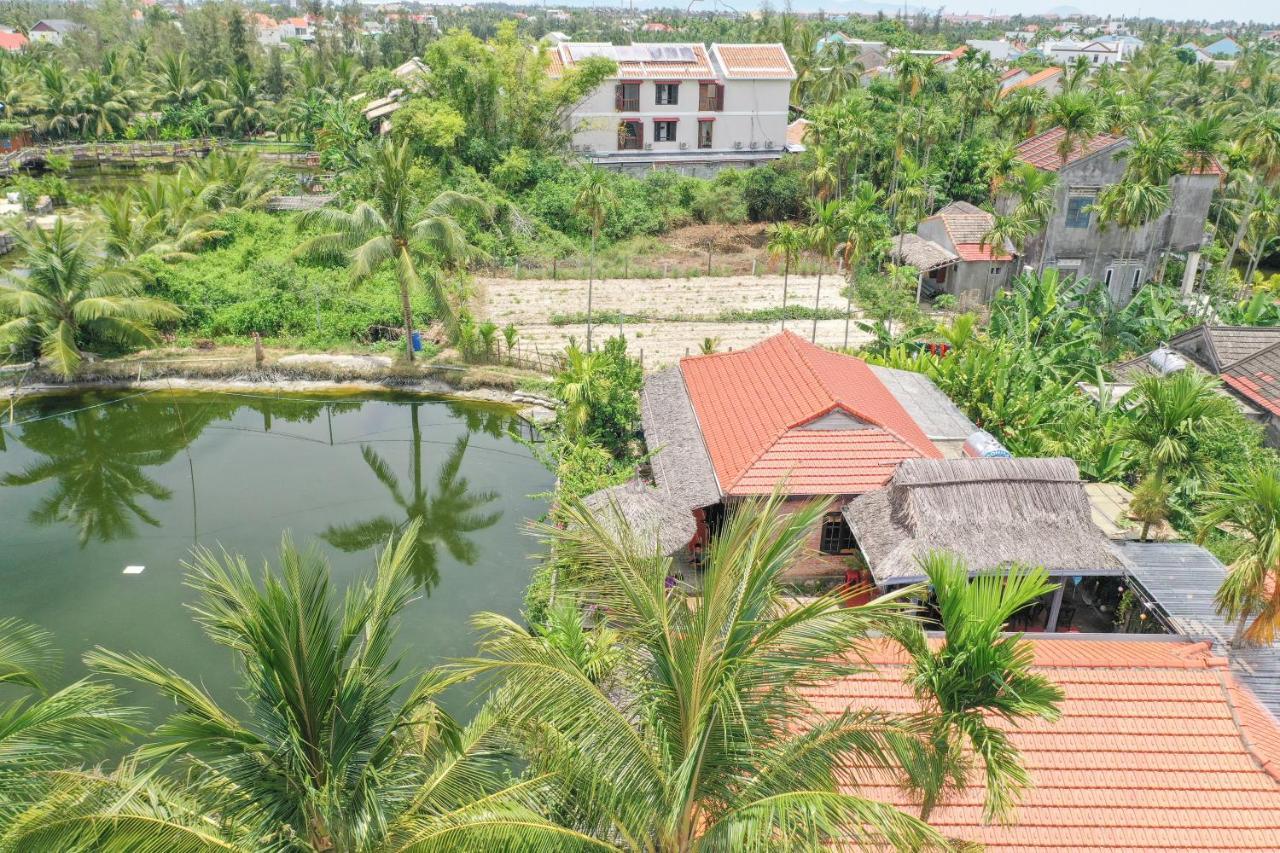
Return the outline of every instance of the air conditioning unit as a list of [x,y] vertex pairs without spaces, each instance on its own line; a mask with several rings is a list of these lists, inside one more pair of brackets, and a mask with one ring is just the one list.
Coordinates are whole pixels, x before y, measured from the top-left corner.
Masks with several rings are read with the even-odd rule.
[[775,147],[772,140],[766,140],[764,144],[766,149],[772,149]]
[[755,150],[759,147],[759,143],[754,140],[750,142],[749,146],[751,150]]
[[651,151],[653,147],[651,143],[645,143],[644,146],[644,150],[649,151]]
[[735,141],[734,144],[734,149],[736,150],[740,150],[744,147],[741,141]]
[[593,151],[593,145],[589,144],[583,144],[580,149],[584,152],[589,152]]
[[687,150],[688,146],[687,142],[680,142],[679,145],[679,149],[682,150]]

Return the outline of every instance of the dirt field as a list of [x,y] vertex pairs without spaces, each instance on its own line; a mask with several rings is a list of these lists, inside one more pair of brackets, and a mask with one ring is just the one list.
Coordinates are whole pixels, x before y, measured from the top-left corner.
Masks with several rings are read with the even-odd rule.
[[[741,349],[781,330],[782,322],[745,322],[739,319],[721,320],[725,313],[774,309],[782,305],[783,277],[774,275],[653,279],[610,279],[595,282],[594,307],[595,313],[633,315],[635,319],[624,319],[622,330],[634,352],[642,352],[647,369],[667,365],[687,353],[697,353],[704,338],[719,338],[719,350]],[[552,324],[552,318],[586,314],[587,284],[586,280],[477,279],[478,315],[502,326],[512,322],[520,331],[520,344],[545,352],[561,350],[571,337],[585,341],[585,323]],[[817,276],[791,276],[787,303],[813,307],[817,289]],[[829,346],[841,346],[846,338],[844,319],[819,321],[816,342]],[[839,294],[843,279],[830,275],[823,278],[820,307],[844,311],[846,302]],[[788,320],[787,327],[808,338],[813,326],[812,320]],[[610,323],[596,333],[605,337],[619,333],[616,318],[610,317]],[[867,337],[851,324],[848,344],[857,345]]]

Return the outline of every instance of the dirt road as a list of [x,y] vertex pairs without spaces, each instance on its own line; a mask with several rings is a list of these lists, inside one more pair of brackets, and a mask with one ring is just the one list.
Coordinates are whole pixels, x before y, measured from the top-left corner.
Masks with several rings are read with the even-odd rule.
[[[687,353],[696,353],[705,338],[718,338],[720,351],[744,348],[781,330],[782,321],[760,322],[741,317],[743,313],[778,308],[782,305],[783,281],[782,276],[732,276],[667,279],[613,279],[595,282],[592,310],[610,321],[597,326],[597,335],[609,336],[618,334],[617,314],[623,314],[622,330],[632,351],[643,351],[646,368],[667,365]],[[519,329],[521,345],[545,351],[562,350],[571,336],[584,342],[587,281],[489,279],[478,279],[478,315],[502,326],[511,323]],[[788,288],[787,304],[814,307],[818,289],[817,276],[792,276]],[[820,308],[843,312],[847,305],[839,293],[843,280],[830,274],[822,279]],[[822,320],[817,323],[817,343],[828,346],[841,346],[846,339],[844,318]],[[808,338],[813,328],[813,320],[789,320],[786,327]],[[850,323],[848,343],[852,346],[866,341],[867,336]],[[562,325],[554,324],[551,319],[573,320]]]

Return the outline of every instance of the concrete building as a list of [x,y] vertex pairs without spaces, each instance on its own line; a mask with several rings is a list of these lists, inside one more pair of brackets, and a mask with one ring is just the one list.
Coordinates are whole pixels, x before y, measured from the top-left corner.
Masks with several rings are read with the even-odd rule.
[[921,295],[952,294],[967,304],[983,304],[991,301],[996,293],[1007,286],[1014,268],[1013,248],[1007,244],[1000,246],[986,245],[984,239],[994,224],[993,215],[967,202],[955,201],[918,223],[916,234],[894,236],[891,254],[896,263],[910,265],[921,271]]
[[32,44],[51,44],[57,46],[62,44],[66,36],[74,32],[85,29],[83,25],[66,19],[44,19],[32,26],[28,32],[28,38]]
[[[1170,180],[1171,206],[1155,219],[1131,229],[1100,222],[1093,206],[1103,188],[1121,181],[1127,165],[1120,154],[1131,142],[1102,133],[1076,146],[1063,158],[1059,149],[1063,136],[1062,128],[1053,128],[1018,145],[1018,160],[1058,175],[1049,227],[1025,245],[1026,260],[1058,268],[1063,274],[1088,278],[1105,285],[1117,305],[1127,304],[1135,293],[1156,271],[1162,252],[1187,255],[1187,268],[1192,276],[1198,266],[1210,203],[1222,177],[1221,168],[1215,163],[1203,171],[1188,170]],[[1014,200],[1007,197],[1000,199],[1000,210],[1013,210]]]
[[796,74],[784,48],[777,44],[712,44],[634,44],[621,47],[606,43],[568,43],[549,48],[550,74],[556,77],[588,57],[608,57],[617,63],[617,72],[574,109],[569,118],[573,149],[598,166],[636,172],[668,167],[688,175],[708,175],[726,167],[746,167],[782,157],[786,145],[790,88]]
[[1237,57],[1243,49],[1232,37],[1226,36],[1211,44],[1204,48],[1205,52],[1211,56],[1217,58],[1233,59]]
[[1052,61],[1065,64],[1073,63],[1079,57],[1085,57],[1091,64],[1098,65],[1119,63],[1125,59],[1123,48],[1119,42],[1104,42],[1100,40],[1088,41],[1065,40],[1047,42],[1039,46],[1040,50]]

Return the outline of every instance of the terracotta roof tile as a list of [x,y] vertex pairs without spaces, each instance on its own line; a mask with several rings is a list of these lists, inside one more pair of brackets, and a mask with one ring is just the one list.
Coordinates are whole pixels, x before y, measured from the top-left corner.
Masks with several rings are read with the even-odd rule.
[[796,74],[784,46],[780,44],[713,44],[711,50],[717,64],[727,78],[758,79],[794,79]]
[[22,49],[28,45],[28,39],[23,34],[16,32],[0,32],[0,48],[9,51],[17,51]]
[[722,491],[727,494],[755,494],[771,490],[775,481],[784,475],[793,488],[826,488],[830,491],[797,491],[793,494],[859,494],[884,484],[897,461],[913,457],[941,458],[941,454],[863,360],[824,350],[786,331],[739,352],[683,358],[679,365]]
[[1061,67],[1049,67],[1033,74],[1006,87],[999,94],[1000,97],[1005,97],[1010,93],[1020,89],[1033,87],[1039,84],[1047,81],[1062,73]]
[[1280,416],[1280,342],[1224,367],[1220,378],[1236,392],[1275,415]]
[[1068,156],[1064,164],[1058,148],[1063,138],[1064,130],[1060,127],[1056,127],[1020,143],[1017,147],[1018,159],[1044,170],[1057,172],[1064,165],[1068,165],[1093,154],[1124,142],[1124,139],[1102,133],[1076,143],[1073,150]]
[[[1032,781],[1008,825],[983,824],[981,783],[945,801],[931,814],[930,823],[945,834],[985,845],[987,851],[1197,851],[1276,850],[1280,824],[1280,726],[1246,689],[1236,686],[1223,660],[1212,656],[1207,643],[1128,640],[1031,639],[1036,668],[1063,688],[1066,695],[1058,722],[1031,720],[1016,726],[997,720],[1021,753]],[[906,658],[900,649],[882,640],[869,643],[866,655],[875,668],[808,691],[818,712],[832,716],[847,709],[875,708],[904,713],[919,709],[904,681]],[[859,794],[917,812],[919,802],[898,786],[892,773],[869,771]]]

